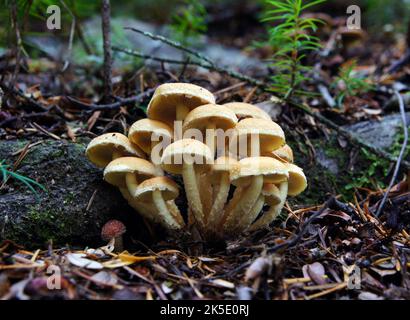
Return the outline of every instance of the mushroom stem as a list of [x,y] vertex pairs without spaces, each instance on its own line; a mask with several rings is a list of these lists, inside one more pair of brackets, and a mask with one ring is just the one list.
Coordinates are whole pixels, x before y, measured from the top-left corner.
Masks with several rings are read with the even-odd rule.
[[242,232],[246,230],[258,216],[259,214],[262,210],[265,203],[265,198],[263,195],[259,195],[259,196],[256,202],[252,208],[247,215],[244,215],[241,219],[238,225],[240,228],[237,232]]
[[182,174],[185,187],[186,197],[187,195],[188,204],[195,219],[199,224],[202,227],[204,223],[203,208],[198,187],[194,168],[194,164],[184,162],[183,167]]
[[241,187],[237,187],[234,192],[233,197],[229,201],[225,207],[224,209],[224,213],[222,218],[220,227],[222,227],[225,222],[226,222],[227,218],[230,214],[233,209],[234,209],[241,198],[244,191],[245,190]]
[[185,223],[182,216],[180,211],[174,200],[170,200],[166,202],[168,208],[170,212],[179,225],[181,225],[183,228],[185,225]]
[[243,215],[248,215],[248,214],[257,200],[261,192],[263,185],[263,176],[257,175],[258,176],[253,176],[250,185],[246,189],[241,198],[237,204],[227,218],[226,222],[224,226],[225,231],[229,232],[231,230],[236,229],[238,224],[240,220]]
[[122,235],[115,237],[114,240],[114,252],[118,253],[123,251],[123,239]]
[[229,173],[227,172],[222,172],[219,183],[218,188],[215,199],[208,218],[208,224],[210,227],[217,226],[221,220],[223,216],[223,208],[227,200],[229,193],[230,186]]
[[205,173],[197,173],[196,176],[196,180],[198,184],[198,188],[200,195],[202,206],[204,221],[205,224],[207,224],[208,218],[211,210],[213,199],[213,194],[212,186],[211,182],[209,178],[209,174]]
[[178,104],[176,107],[176,119],[177,121],[181,121],[183,122],[186,116],[189,112],[189,108],[187,107],[183,104]]
[[128,202],[128,204],[145,218],[155,222],[159,220],[155,214],[155,208],[151,205],[153,204],[144,203],[133,198],[132,197],[129,192],[127,188],[119,188],[121,193],[123,196]]
[[154,190],[152,194],[152,196],[153,202],[157,209],[163,223],[165,227],[172,229],[181,229],[181,227],[174,218],[170,212],[160,190]]
[[250,232],[251,231],[268,226],[271,222],[275,220],[280,213],[285,204],[288,191],[288,181],[286,180],[279,185],[280,195],[281,202],[278,204],[270,207],[268,211],[261,216],[258,220],[249,227]]
[[127,188],[129,192],[131,195],[132,196],[134,195],[139,183],[138,182],[136,175],[137,174],[131,173],[127,173],[125,177],[126,183]]

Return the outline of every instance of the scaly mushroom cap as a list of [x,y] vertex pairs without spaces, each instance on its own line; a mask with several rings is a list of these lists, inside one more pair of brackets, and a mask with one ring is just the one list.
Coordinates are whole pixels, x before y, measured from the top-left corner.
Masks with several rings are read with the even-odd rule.
[[119,236],[120,236],[126,232],[126,228],[125,225],[121,222],[117,220],[109,220],[103,227],[101,233],[101,237],[103,241],[108,241]]
[[248,149],[251,144],[251,136],[255,135],[259,138],[260,144],[260,153],[276,150],[285,144],[285,136],[283,131],[281,127],[276,123],[272,121],[264,119],[258,119],[248,118],[243,120],[239,121],[236,127],[236,136],[240,142],[241,137],[246,136],[248,137]]
[[173,200],[178,197],[179,193],[178,186],[173,180],[167,177],[156,177],[154,178],[148,179],[139,184],[134,195],[133,195],[136,199],[141,201],[148,202],[152,201],[152,193],[157,190],[161,191],[164,201]]
[[136,146],[131,143],[126,136],[120,133],[107,133],[93,139],[88,145],[86,150],[86,154],[89,160],[97,166],[102,168],[108,165],[108,163],[112,161],[113,157],[113,153],[116,152],[124,156],[133,156],[141,158],[145,158],[144,153]]
[[184,121],[183,130],[184,132],[189,129],[193,128],[197,129],[204,132],[208,125],[212,124],[218,129],[226,130],[234,127],[238,121],[236,116],[234,112],[224,106],[212,104],[207,104],[198,107],[189,112]]
[[146,160],[133,157],[121,157],[110,162],[107,166],[104,171],[104,179],[109,183],[118,187],[126,187],[125,179],[126,173],[132,173],[136,174],[138,180],[145,180],[157,176],[163,176],[163,172],[161,168],[154,166],[153,164]]
[[224,106],[230,109],[230,110],[234,112],[238,119],[239,120],[245,119],[246,118],[250,118],[263,119],[271,121],[271,117],[263,110],[256,106],[251,104],[240,102],[233,102],[231,103],[227,103],[222,106]]
[[155,91],[153,96],[148,106],[147,112],[148,118],[164,122],[171,126],[172,126],[176,118],[176,106],[180,104],[185,106],[190,110],[191,110],[201,105],[212,103],[210,104],[215,104],[215,98],[211,92],[199,86],[186,83],[169,83],[160,85]]
[[152,141],[153,135],[157,135],[159,137],[167,137],[171,142],[173,135],[172,130],[169,126],[162,122],[145,118],[137,121],[131,126],[129,132],[128,136],[129,140],[140,148],[146,153],[149,154],[151,153]]
[[175,174],[182,174],[183,165],[185,161],[186,162],[192,163],[197,165],[197,170],[204,171],[208,169],[213,162],[212,153],[208,146],[201,142],[197,140],[191,139],[182,139],[173,143],[166,147],[163,153],[161,160],[161,165],[164,170],[170,173]]
[[261,194],[265,197],[265,201],[268,205],[273,206],[278,204],[281,202],[280,191],[276,185],[272,184],[264,184]]
[[299,167],[293,164],[287,163],[285,165],[289,173],[288,188],[288,195],[293,196],[295,196],[301,193],[306,189],[307,185],[307,180],[302,168]]
[[249,157],[240,160],[237,166],[234,166],[230,172],[230,178],[232,183],[236,186],[245,186],[249,184],[251,180],[252,176],[257,176],[262,175],[264,179],[264,183],[279,183],[286,180],[289,176],[287,168],[282,162],[273,158],[267,157]]
[[267,152],[262,154],[264,156],[273,157],[283,162],[288,162],[292,163],[294,162],[294,158],[292,149],[286,143],[284,146],[278,149],[271,152]]
[[219,182],[220,175],[225,172],[229,173],[234,167],[238,166],[238,162],[236,159],[229,157],[226,156],[222,156],[217,158],[212,166],[212,180],[215,182]]

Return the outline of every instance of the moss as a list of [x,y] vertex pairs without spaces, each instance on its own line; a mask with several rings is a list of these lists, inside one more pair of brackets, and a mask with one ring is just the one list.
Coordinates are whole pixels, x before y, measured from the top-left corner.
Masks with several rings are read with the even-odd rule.
[[[292,203],[307,205],[311,205],[323,202],[327,198],[329,194],[341,195],[343,200],[351,201],[353,195],[356,190],[360,188],[365,187],[373,189],[385,186],[385,179],[389,165],[388,161],[383,160],[362,148],[354,162],[353,169],[349,168],[350,161],[351,147],[341,149],[336,136],[332,136],[324,142],[323,138],[311,139],[311,142],[315,150],[321,150],[328,159],[337,163],[338,173],[334,174],[329,170],[323,167],[315,161],[309,158],[305,144],[298,141],[291,140],[287,141],[295,153],[295,162],[303,167],[308,180],[308,187],[306,191],[295,198],[291,199]],[[399,150],[402,144],[402,138],[398,137],[398,142],[392,146],[392,152],[393,154]]]

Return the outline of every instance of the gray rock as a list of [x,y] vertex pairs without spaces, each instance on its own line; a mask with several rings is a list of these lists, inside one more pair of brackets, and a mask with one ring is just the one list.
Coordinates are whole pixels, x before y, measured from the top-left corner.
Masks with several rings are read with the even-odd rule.
[[[394,114],[383,117],[380,121],[373,120],[360,122],[352,125],[344,126],[344,128],[357,135],[365,141],[370,144],[376,147],[380,148],[387,149],[392,146],[395,141],[397,135],[400,131],[402,127],[402,122],[400,114]],[[410,113],[407,113],[407,123],[410,124]]]
[[272,119],[272,120],[276,121],[281,113],[283,108],[281,104],[279,102],[275,102],[268,100],[256,104],[256,106],[257,106],[269,114]]
[[317,151],[316,149],[316,154],[317,158],[316,159],[317,163],[330,172],[336,176],[339,172],[339,164],[337,160],[326,155],[326,154],[323,149],[318,149]]

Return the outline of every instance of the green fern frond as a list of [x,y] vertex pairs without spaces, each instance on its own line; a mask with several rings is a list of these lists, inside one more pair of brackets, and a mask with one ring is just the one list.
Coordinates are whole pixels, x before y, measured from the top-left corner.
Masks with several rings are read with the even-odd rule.
[[270,44],[276,51],[273,56],[273,61],[270,66],[275,70],[275,74],[271,77],[272,89],[276,93],[286,98],[306,92],[298,89],[303,83],[309,79],[305,74],[312,71],[311,67],[303,65],[302,60],[306,57],[306,52],[321,49],[320,39],[309,33],[317,30],[317,26],[323,22],[319,19],[302,17],[303,11],[327,0],[320,0],[307,1],[299,0],[265,0],[266,9],[262,21],[268,23],[274,22],[278,25],[271,25],[268,31],[270,39]]
[[195,41],[202,34],[207,31],[206,16],[207,12],[204,6],[200,1],[196,0],[184,0],[184,5],[182,9],[177,13],[172,16],[172,21],[171,28],[173,32],[173,36],[175,40],[184,44],[188,46],[190,41]]

